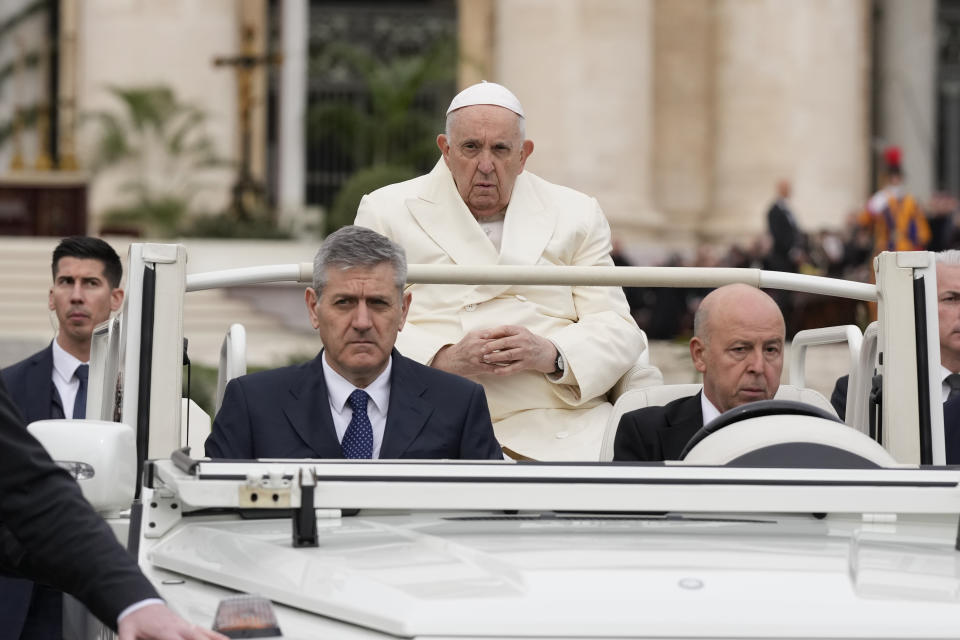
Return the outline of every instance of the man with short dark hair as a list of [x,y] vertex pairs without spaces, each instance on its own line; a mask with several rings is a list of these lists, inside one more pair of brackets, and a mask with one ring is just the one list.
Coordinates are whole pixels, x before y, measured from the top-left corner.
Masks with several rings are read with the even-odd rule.
[[[53,280],[48,299],[49,309],[55,313],[58,323],[58,331],[52,343],[42,350],[0,372],[12,399],[27,422],[55,418],[85,418],[87,379],[92,334],[95,327],[106,320],[121,306],[124,294],[120,286],[122,267],[119,257],[111,246],[100,238],[76,236],[63,239],[54,250],[51,265]],[[0,578],[0,617],[8,623],[4,628],[11,638],[60,638],[62,599],[60,593],[42,585],[20,580]],[[0,630],[0,640],[6,637]]]
[[120,259],[112,247],[100,238],[77,236],[62,240],[54,250],[51,268],[53,280],[48,299],[49,310],[55,313],[58,323],[57,334],[51,345],[2,371],[3,378],[13,399],[28,423],[41,419],[85,417],[86,401],[85,390],[93,329],[121,307],[124,295],[120,285],[122,270]]
[[621,417],[614,443],[614,460],[656,461],[677,459],[690,439],[699,429],[724,412],[746,403],[774,398],[779,386],[782,369],[785,338],[784,318],[778,306],[768,294],[746,284],[732,284],[714,290],[703,299],[696,313],[694,321],[694,336],[690,341],[690,352],[695,368],[703,375],[703,387],[700,393],[675,400],[664,406],[647,407],[626,413]]
[[229,382],[205,447],[206,455],[217,458],[312,458],[503,459],[502,452],[493,432],[483,388],[469,380],[416,363],[401,355],[393,346],[409,309],[411,293],[404,293],[406,262],[403,248],[368,228],[347,226],[328,236],[315,257],[313,285],[305,290],[305,302],[313,326],[319,332],[324,348],[312,361],[300,365],[246,375]]

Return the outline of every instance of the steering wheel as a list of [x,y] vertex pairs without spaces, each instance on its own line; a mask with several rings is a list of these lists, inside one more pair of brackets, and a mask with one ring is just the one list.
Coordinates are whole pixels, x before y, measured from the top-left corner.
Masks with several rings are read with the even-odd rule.
[[695,446],[708,436],[729,425],[748,419],[772,415],[801,415],[821,418],[837,422],[841,422],[838,418],[825,410],[815,406],[797,401],[772,399],[752,402],[741,405],[725,412],[698,430],[687,443],[678,459],[683,460]]

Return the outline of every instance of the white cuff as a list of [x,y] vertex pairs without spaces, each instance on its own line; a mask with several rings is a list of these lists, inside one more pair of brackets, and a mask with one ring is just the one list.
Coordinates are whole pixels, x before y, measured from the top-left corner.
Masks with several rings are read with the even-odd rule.
[[162,599],[156,598],[148,598],[133,604],[124,609],[119,615],[117,619],[118,623],[127,616],[142,608],[156,604],[164,605],[165,603]]

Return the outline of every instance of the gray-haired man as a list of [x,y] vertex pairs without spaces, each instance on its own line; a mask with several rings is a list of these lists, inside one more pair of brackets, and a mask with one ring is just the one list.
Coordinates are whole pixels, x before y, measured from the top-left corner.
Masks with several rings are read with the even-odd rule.
[[240,459],[263,458],[429,458],[502,459],[502,451],[495,438],[482,386],[466,379],[419,364],[401,355],[393,346],[406,317],[412,295],[404,293],[406,259],[402,248],[377,232],[361,227],[347,226],[328,236],[315,257],[313,287],[306,288],[305,301],[312,325],[317,329],[325,348],[309,363],[244,376],[229,382],[205,449],[210,457]]

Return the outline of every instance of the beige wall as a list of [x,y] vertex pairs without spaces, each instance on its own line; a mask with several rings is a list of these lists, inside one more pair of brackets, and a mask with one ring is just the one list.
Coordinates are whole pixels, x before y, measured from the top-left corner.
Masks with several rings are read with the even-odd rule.
[[527,114],[527,133],[536,146],[528,168],[545,178],[585,192],[598,198],[610,222],[622,231],[662,223],[650,202],[650,177],[653,142],[651,67],[652,39],[652,0],[568,0],[560,3],[549,0],[499,0],[496,13],[494,45],[494,67],[497,79],[516,92]]
[[[794,181],[794,206],[803,228],[839,227],[847,211],[862,204],[869,188],[869,0],[808,0],[800,3],[777,0],[494,0],[489,25],[477,7],[461,12],[461,38],[472,57],[483,61],[491,77],[513,89],[526,107],[528,136],[537,144],[528,168],[546,178],[597,196],[618,236],[634,244],[692,245],[699,240],[738,239],[762,233],[774,183],[783,176]],[[461,85],[475,79],[462,71]]]
[[[235,54],[239,48],[238,10],[241,5],[233,0],[162,0],[87,0],[78,3],[78,28],[82,35],[78,43],[78,104],[81,112],[104,109],[115,110],[119,105],[105,90],[110,85],[126,86],[164,84],[175,89],[179,98],[203,108],[209,116],[207,128],[220,155],[231,158],[237,157],[237,124],[235,75],[232,70],[212,66],[214,56]],[[215,209],[224,207],[228,201],[228,189],[233,180],[232,171],[221,171],[203,178],[211,186],[204,190],[197,204],[202,208]],[[125,176],[111,175],[97,182],[91,194],[91,212],[95,215],[122,197],[116,190]],[[82,127],[79,142],[81,160],[91,152],[92,130]]]
[[825,226],[837,227],[848,210],[862,203],[867,191],[868,148],[867,121],[867,42],[864,26],[867,17],[865,1],[825,0],[799,2],[721,0],[716,6],[715,49],[713,58],[714,88],[714,195],[703,219],[707,236],[731,237],[765,229],[764,210],[772,198],[774,181],[783,176],[794,182],[794,207],[801,227],[810,230]]

